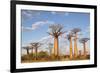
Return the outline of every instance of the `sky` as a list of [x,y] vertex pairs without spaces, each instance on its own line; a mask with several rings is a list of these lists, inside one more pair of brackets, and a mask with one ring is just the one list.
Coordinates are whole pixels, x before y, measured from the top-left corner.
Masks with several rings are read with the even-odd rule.
[[[40,48],[40,50],[49,50],[45,48],[48,48],[48,43],[53,43],[54,41],[53,42],[53,37],[51,36],[47,33],[49,29],[49,26],[53,24],[60,24],[64,27],[63,30],[64,31],[68,31],[68,32],[67,32],[61,36],[59,36],[59,48],[63,54],[69,53],[69,42],[66,37],[69,31],[72,30],[74,28],[80,28],[81,30],[82,31],[78,33],[82,35],[77,36],[80,38],[88,37],[87,38],[91,37],[90,36],[90,15],[89,13],[77,12],[69,12],[53,11],[45,11],[29,10],[21,10],[21,25],[22,29],[21,33],[22,37],[21,35],[22,41],[22,46],[25,46],[29,44],[29,43],[36,42],[40,42],[44,44],[44,46],[43,44]],[[81,45],[78,41],[78,45],[79,49],[82,49],[82,43]],[[89,40],[87,43],[88,51],[89,49]]]

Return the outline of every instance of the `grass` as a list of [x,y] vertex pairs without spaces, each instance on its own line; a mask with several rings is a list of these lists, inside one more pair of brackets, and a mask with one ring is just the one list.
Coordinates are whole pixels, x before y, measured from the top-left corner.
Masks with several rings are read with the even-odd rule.
[[90,59],[90,55],[85,56],[83,55],[79,56],[75,58],[74,57],[71,59],[70,60],[69,55],[64,55],[56,57],[58,56],[55,57],[52,53],[51,57],[50,55],[47,54],[49,53],[43,52],[42,53],[38,53],[37,55],[37,59],[36,60],[36,55],[34,54],[25,55],[21,56],[21,62],[23,63],[27,63],[38,62],[42,62],[55,61],[66,61],[79,60],[86,60]]

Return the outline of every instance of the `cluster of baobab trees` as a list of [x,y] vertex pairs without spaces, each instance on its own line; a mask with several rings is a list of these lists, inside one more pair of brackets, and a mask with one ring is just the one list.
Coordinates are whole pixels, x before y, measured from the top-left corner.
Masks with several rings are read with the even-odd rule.
[[27,55],[31,54],[29,52],[29,51],[30,49],[32,54],[33,53],[33,49],[35,49],[35,58],[37,61],[37,57],[38,49],[41,45],[41,43],[37,42],[33,42],[35,43],[30,43],[30,45],[28,46],[26,46],[22,48],[27,50]]
[[[70,51],[70,58],[71,60],[74,56],[74,58],[78,57],[78,49],[77,44],[78,38],[80,42],[81,43],[83,44],[84,53],[84,56],[88,55],[86,53],[86,42],[90,39],[88,38],[84,38],[79,39],[78,37],[79,34],[77,33],[81,31],[81,29],[77,28],[75,28],[71,30],[70,30],[69,34],[67,31],[63,31],[63,27],[64,28],[62,25],[58,24],[52,24],[54,25],[50,25],[49,28],[48,34],[52,36],[54,39],[53,50],[54,48],[54,55],[57,59],[59,56],[59,36],[63,35],[64,33],[68,33],[68,35],[66,35],[66,37],[69,41],[70,45],[69,47]],[[30,43],[30,46],[22,47],[27,50],[27,54],[29,54],[29,49],[31,49],[32,50],[32,54],[33,53],[33,49],[35,49],[35,53],[36,57],[35,57],[37,61],[37,57],[38,49],[41,45],[44,45],[38,42],[33,42],[35,43]],[[73,39],[74,41],[74,48],[73,47],[72,45],[73,43]],[[74,49],[74,51],[74,52],[73,54],[73,50]]]
[[[74,28],[74,30],[73,28],[67,36],[67,40],[68,39],[70,43],[70,48],[69,46],[70,52],[70,59],[72,59],[74,55],[74,59],[75,58],[78,57],[78,51],[79,51],[77,46],[77,42],[78,38],[81,44],[82,43],[83,44],[84,52],[84,57],[86,57],[86,52],[87,54],[86,47],[86,42],[90,39],[88,38],[81,38],[79,39],[78,36],[78,32],[82,31],[78,28]],[[73,51],[72,42],[73,44],[72,40],[74,40],[74,53],[73,55]]]

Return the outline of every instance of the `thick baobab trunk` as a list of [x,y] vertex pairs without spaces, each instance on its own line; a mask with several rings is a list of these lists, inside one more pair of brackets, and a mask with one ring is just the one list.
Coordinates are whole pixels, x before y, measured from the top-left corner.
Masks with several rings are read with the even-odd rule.
[[35,58],[37,61],[37,47],[35,50]]
[[58,37],[55,37],[54,40],[54,55],[57,56],[59,55],[59,51],[58,42]]
[[71,60],[73,55],[72,50],[72,38],[70,38],[70,58]]
[[75,34],[74,45],[74,57],[76,58],[78,55],[77,43],[77,33]]
[[27,55],[29,55],[29,50],[27,48]]
[[84,56],[86,56],[86,43],[83,43],[84,49]]

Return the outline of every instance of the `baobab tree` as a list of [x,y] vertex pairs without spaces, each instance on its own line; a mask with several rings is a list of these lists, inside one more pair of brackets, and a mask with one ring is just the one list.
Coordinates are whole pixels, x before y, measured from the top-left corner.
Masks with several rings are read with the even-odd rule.
[[52,49],[53,45],[54,44],[50,43],[49,42],[48,47],[50,55],[52,54]]
[[29,55],[29,50],[32,49],[31,46],[30,46],[21,47],[27,51],[27,55]]
[[73,30],[72,28],[72,32],[74,35],[74,57],[76,58],[78,55],[78,51],[77,44],[78,34],[76,34],[82,30],[78,28],[74,28]]
[[41,45],[41,43],[37,42],[33,42],[35,43],[31,43],[32,48],[35,49],[35,58],[37,61],[37,57],[38,49]]
[[54,37],[54,54],[57,58],[59,55],[59,42],[58,37],[65,32],[62,31],[63,27],[63,26],[59,24],[52,24],[54,25],[50,25],[49,28],[50,29],[48,33],[50,35]]
[[72,59],[73,55],[72,43],[72,39],[73,35],[74,34],[70,33],[67,35],[67,37],[70,43],[70,59]]
[[84,52],[84,56],[88,55],[86,53],[86,44],[89,39],[90,38],[81,38],[79,41],[83,44]]

